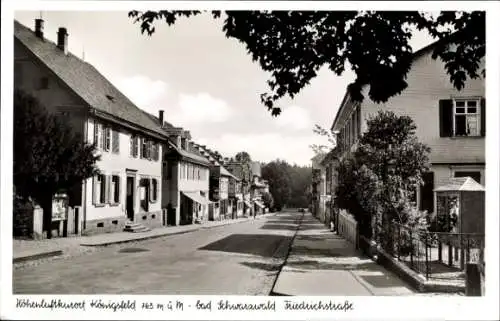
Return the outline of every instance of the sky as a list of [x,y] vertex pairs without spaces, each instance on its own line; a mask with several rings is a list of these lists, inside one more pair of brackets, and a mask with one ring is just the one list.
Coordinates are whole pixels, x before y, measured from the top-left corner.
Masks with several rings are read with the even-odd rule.
[[[225,157],[231,157],[241,151],[247,151],[255,161],[267,162],[280,158],[292,164],[309,165],[313,156],[310,144],[325,144],[327,139],[313,133],[314,124],[330,128],[348,84],[354,80],[354,74],[349,70],[339,77],[325,69],[321,70],[318,76],[292,100],[281,101],[282,114],[275,118],[260,102],[260,94],[266,92],[269,75],[247,55],[244,45],[233,39],[227,39],[222,31],[222,21],[212,19],[210,15],[205,14],[185,19],[179,19],[174,26],[169,27],[166,23],[156,23],[156,31],[152,37],[141,34],[139,25],[129,18],[126,11],[113,12],[99,11],[17,11],[14,18],[33,30],[35,18],[41,15],[45,21],[45,37],[55,42],[58,27],[66,27],[68,31],[69,51],[94,66],[140,108],[155,115],[161,110],[165,110],[165,119],[174,125],[189,130],[194,141],[218,151]],[[431,37],[419,32],[412,40],[412,47],[417,50],[431,42]]]

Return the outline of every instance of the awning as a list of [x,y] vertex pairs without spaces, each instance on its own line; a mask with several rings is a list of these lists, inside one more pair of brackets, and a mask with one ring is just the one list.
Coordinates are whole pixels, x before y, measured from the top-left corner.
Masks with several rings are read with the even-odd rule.
[[182,194],[194,201],[202,205],[206,205],[210,203],[208,199],[202,197],[199,193],[200,192],[184,192],[183,190]]
[[265,208],[264,204],[260,203],[262,202],[255,201],[255,203],[258,207],[263,208]]

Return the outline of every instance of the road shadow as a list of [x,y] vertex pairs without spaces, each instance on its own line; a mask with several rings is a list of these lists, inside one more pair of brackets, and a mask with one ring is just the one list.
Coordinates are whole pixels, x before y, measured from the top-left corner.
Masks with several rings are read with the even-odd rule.
[[282,230],[295,231],[297,230],[297,226],[296,225],[286,224],[267,224],[267,223],[260,227],[260,229],[267,230]]
[[306,246],[294,246],[292,250],[291,254],[295,255],[304,256],[308,256],[331,257],[352,257],[363,258],[357,255],[353,256],[353,251],[351,248],[337,247],[313,248]]
[[267,234],[233,234],[224,238],[199,248],[197,250],[214,251],[218,251],[232,253],[248,254],[271,258],[272,257],[276,257],[277,252],[284,252],[279,250],[281,250],[287,247],[290,243],[292,238],[288,236]]

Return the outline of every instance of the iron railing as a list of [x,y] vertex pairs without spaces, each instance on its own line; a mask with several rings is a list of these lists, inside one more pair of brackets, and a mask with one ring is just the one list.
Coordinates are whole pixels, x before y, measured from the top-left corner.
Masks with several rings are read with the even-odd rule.
[[394,222],[385,226],[377,225],[377,238],[385,251],[402,262],[413,270],[429,279],[460,279],[464,277],[465,264],[469,262],[479,263],[484,266],[484,234],[458,233],[431,232],[423,230],[418,230]]

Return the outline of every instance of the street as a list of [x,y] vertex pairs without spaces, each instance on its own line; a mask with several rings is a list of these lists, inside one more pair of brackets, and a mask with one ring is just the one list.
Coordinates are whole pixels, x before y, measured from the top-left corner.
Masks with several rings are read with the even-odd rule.
[[269,295],[277,275],[280,265],[284,263],[291,241],[302,213],[291,212],[277,214],[264,219],[235,224],[149,240],[110,246],[99,251],[72,258],[49,261],[37,266],[27,267],[13,271],[13,293],[18,294],[178,294],[219,295]]

